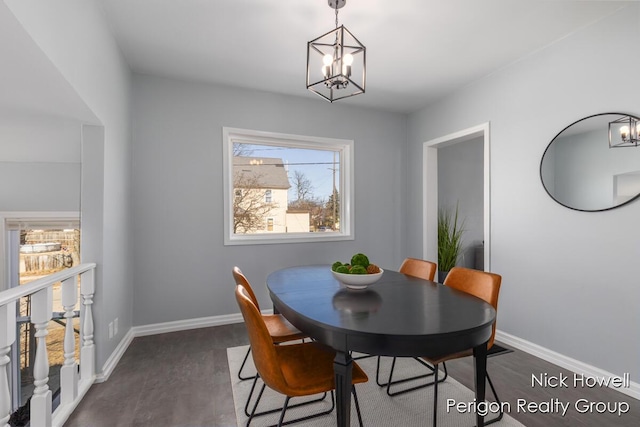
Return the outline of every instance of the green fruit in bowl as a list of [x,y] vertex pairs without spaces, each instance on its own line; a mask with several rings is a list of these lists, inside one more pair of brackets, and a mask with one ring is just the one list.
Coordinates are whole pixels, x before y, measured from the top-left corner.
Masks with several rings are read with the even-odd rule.
[[351,265],[354,266],[361,266],[365,268],[366,269],[370,263],[368,258],[365,254],[359,253],[354,255],[351,259]]
[[343,265],[340,261],[337,261],[331,265],[333,266],[331,267],[332,271],[336,271],[338,267],[339,267]]
[[337,273],[349,274],[350,272],[349,267],[345,265],[339,265],[334,271]]
[[354,265],[349,272],[351,273],[349,274],[367,274],[367,271],[365,267],[361,265]]

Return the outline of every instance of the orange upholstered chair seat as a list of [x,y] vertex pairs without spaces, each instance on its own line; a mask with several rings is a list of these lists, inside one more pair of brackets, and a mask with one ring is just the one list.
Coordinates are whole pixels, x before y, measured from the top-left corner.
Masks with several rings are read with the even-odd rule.
[[301,332],[296,328],[281,315],[279,314],[262,314],[263,318],[270,335],[274,343],[280,343],[302,339],[307,336]]
[[[280,393],[292,396],[303,396],[321,393],[335,388],[333,362],[336,353],[331,349],[314,342],[309,343],[285,345],[275,347],[285,383]],[[367,376],[360,366],[354,363],[352,373],[352,384],[363,383],[367,381]],[[304,371],[303,377],[299,374]]]

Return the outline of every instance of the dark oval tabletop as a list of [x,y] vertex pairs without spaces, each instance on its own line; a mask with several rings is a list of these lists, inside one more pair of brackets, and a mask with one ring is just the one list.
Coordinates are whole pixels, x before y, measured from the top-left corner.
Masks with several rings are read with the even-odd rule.
[[316,265],[286,268],[271,273],[267,279],[267,285],[275,309],[284,315],[293,325],[315,339],[340,351],[354,351],[391,356],[423,356],[436,357],[476,347],[486,342],[490,337],[496,313],[491,305],[480,299],[440,284],[405,275],[395,271],[385,270],[379,281],[363,290],[349,289],[334,278],[328,265]]

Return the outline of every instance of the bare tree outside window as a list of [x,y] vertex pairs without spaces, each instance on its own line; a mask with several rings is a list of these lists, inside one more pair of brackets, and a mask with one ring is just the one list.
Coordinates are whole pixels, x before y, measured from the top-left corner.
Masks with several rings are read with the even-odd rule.
[[267,202],[265,196],[265,190],[261,189],[261,180],[260,176],[244,172],[237,172],[234,177],[235,196],[233,204],[234,220],[233,225],[234,233],[250,233],[265,229],[266,223],[266,219],[272,211],[278,207],[277,203],[271,202]]
[[313,186],[311,182],[302,171],[298,170],[294,170],[292,176],[292,186],[297,198],[292,202],[297,203],[312,200],[313,198]]
[[233,156],[242,157],[249,157],[253,155],[253,150],[251,147],[251,145],[242,143],[237,143],[239,144],[233,144]]

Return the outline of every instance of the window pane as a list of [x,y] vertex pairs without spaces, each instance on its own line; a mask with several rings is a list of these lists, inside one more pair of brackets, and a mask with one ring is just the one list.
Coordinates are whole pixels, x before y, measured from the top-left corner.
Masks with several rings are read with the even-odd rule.
[[342,218],[344,210],[341,204],[341,195],[346,182],[352,182],[345,179],[347,167],[346,156],[351,150],[351,141],[318,139],[318,143],[312,138],[296,140],[286,135],[265,137],[264,133],[257,133],[252,138],[249,131],[242,131],[242,134],[228,133],[229,166],[228,193],[233,196],[224,201],[230,205],[225,210],[231,217],[228,221],[230,230],[229,239],[250,240],[263,239],[267,236],[285,240],[302,236],[327,239],[333,236],[350,237],[350,227],[344,228]]

